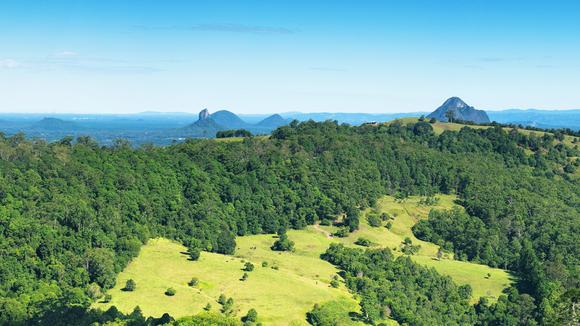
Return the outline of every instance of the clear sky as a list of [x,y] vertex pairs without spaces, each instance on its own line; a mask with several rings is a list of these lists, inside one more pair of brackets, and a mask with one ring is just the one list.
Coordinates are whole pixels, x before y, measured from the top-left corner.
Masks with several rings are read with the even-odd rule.
[[213,111],[224,108],[240,113],[264,113],[293,111],[380,112],[424,111],[434,109],[450,96],[461,96],[468,104],[485,109],[523,108],[567,109],[580,107],[580,1],[407,0],[403,1],[243,0],[124,0],[65,1],[53,0],[1,0],[0,5],[0,112],[106,112],[175,111],[196,112],[205,107]]

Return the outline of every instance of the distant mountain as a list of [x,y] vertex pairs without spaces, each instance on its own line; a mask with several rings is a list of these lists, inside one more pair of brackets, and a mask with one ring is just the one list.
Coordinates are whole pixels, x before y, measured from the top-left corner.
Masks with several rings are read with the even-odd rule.
[[240,118],[235,114],[229,111],[225,110],[221,110],[209,115],[209,119],[214,120],[217,124],[229,129],[238,129],[252,127]]
[[79,129],[80,126],[76,123],[71,121],[66,121],[58,118],[46,117],[32,125],[32,128],[36,129],[51,130],[66,130]]
[[481,110],[477,110],[473,107],[468,105],[462,100],[458,97],[451,97],[445,101],[442,105],[433,112],[426,117],[430,118],[434,118],[438,120],[447,122],[449,113],[447,112],[453,112],[453,119],[475,122],[476,123],[488,123],[491,121],[485,111]]
[[213,137],[217,131],[240,129],[245,129],[254,133],[255,134],[262,134],[267,133],[278,127],[289,123],[286,119],[277,114],[268,117],[256,124],[252,124],[245,121],[235,114],[226,110],[221,110],[211,114],[205,109],[199,113],[199,117],[197,121],[185,127],[190,136]]
[[257,126],[261,127],[270,128],[277,128],[284,125],[288,124],[288,120],[284,119],[281,115],[277,114],[275,114],[266,118],[258,123]]

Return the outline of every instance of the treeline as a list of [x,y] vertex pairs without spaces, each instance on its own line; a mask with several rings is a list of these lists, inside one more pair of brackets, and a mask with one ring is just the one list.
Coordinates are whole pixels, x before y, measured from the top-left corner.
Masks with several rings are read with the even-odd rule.
[[216,138],[222,138],[241,137],[249,137],[253,136],[251,132],[245,129],[238,129],[236,130],[229,130],[217,131],[216,134]]
[[[89,138],[68,139],[50,144],[41,140],[27,141],[20,135],[10,137],[0,136],[0,323],[75,324],[75,313],[88,307],[98,294],[114,285],[115,277],[139,251],[140,246],[152,237],[162,236],[177,240],[188,246],[194,242],[204,250],[222,253],[234,253],[236,235],[274,233],[281,229],[301,228],[319,221],[328,222],[346,213],[349,230],[358,228],[358,211],[372,205],[381,196],[394,193],[429,195],[440,192],[457,194],[470,215],[482,220],[489,235],[479,227],[472,236],[489,240],[490,255],[470,253],[458,239],[446,239],[446,233],[433,229],[433,240],[451,242],[460,256],[526,273],[530,270],[514,262],[531,250],[538,260],[530,268],[547,283],[526,281],[521,290],[535,296],[533,320],[540,320],[558,309],[554,303],[564,296],[566,286],[577,288],[578,276],[576,271],[578,251],[570,246],[578,241],[580,187],[573,170],[578,164],[578,151],[554,142],[552,138],[527,136],[496,127],[482,130],[468,128],[435,136],[430,123],[422,122],[408,126],[401,125],[352,127],[330,121],[294,123],[274,131],[270,139],[247,138],[240,142],[218,142],[211,140],[192,140],[168,147],[143,146],[134,150],[127,142],[119,141],[112,147],[101,147]],[[553,266],[560,266],[555,273],[550,272]],[[550,284],[540,291],[539,284]]]

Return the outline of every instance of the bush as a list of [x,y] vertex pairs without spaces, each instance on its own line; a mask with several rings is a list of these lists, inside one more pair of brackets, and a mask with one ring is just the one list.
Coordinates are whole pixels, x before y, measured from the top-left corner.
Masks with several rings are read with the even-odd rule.
[[331,279],[330,286],[334,288],[338,288],[340,284],[338,280],[334,279],[332,281]]
[[254,270],[254,265],[250,262],[246,262],[243,269],[245,271],[250,272]]
[[191,260],[196,261],[198,260],[201,254],[201,243],[200,241],[196,239],[192,239],[189,244],[188,247],[188,253],[190,257]]
[[264,261],[263,261],[261,265],[263,267],[267,267],[268,266],[268,262]]
[[247,313],[242,319],[243,322],[249,323],[253,323],[257,322],[258,318],[258,315],[256,310],[252,308]]
[[349,234],[349,229],[346,227],[342,227],[337,230],[337,231],[333,233],[334,236],[342,238],[347,237]]
[[243,281],[246,281],[248,278],[249,277],[247,273],[244,273],[241,279],[239,280]]
[[373,227],[380,227],[381,225],[381,219],[379,215],[377,214],[369,213],[367,216],[367,220],[370,226]]
[[127,280],[124,289],[123,287],[123,291],[127,291],[131,292],[135,290],[136,286],[136,284],[134,280],[132,279],[128,279],[130,280]]
[[172,288],[168,288],[165,292],[165,295],[168,296],[174,296],[176,294],[176,290]]
[[275,241],[271,248],[272,250],[277,251],[292,251],[294,247],[294,242],[288,239],[286,232],[281,232],[277,241]]
[[198,278],[194,277],[189,281],[188,285],[192,287],[198,286],[199,282]]
[[109,303],[112,299],[112,295],[110,294],[105,294],[103,301],[103,303]]
[[361,237],[359,237],[355,242],[355,244],[366,247],[368,247],[372,245],[372,242],[368,239]]

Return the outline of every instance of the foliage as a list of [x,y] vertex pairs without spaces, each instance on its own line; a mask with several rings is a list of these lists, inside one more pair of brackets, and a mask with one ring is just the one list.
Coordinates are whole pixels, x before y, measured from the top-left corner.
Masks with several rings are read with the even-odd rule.
[[198,285],[199,283],[199,279],[197,277],[193,277],[188,283],[189,286],[194,287]]
[[244,129],[239,129],[235,130],[231,130],[217,131],[216,136],[216,138],[222,138],[241,137],[251,137],[252,135],[253,134],[249,131]]
[[136,286],[136,284],[134,280],[133,279],[129,279],[128,281],[127,279],[125,286],[123,290],[125,291],[129,291],[130,292],[135,290]]
[[254,265],[250,262],[246,262],[244,265],[244,266],[243,270],[247,272],[250,272],[254,270]]
[[[426,123],[351,127],[331,121],[319,123],[310,121],[281,127],[268,139],[247,138],[239,142],[220,142],[209,140],[191,140],[173,146],[132,148],[121,141],[110,147],[100,147],[87,136],[50,143],[39,140],[27,141],[22,135],[0,136],[0,316],[10,316],[12,323],[33,323],[87,310],[91,301],[89,286],[95,282],[104,291],[114,286],[116,275],[139,253],[139,249],[150,237],[163,236],[188,244],[193,239],[199,240],[199,249],[231,255],[236,249],[235,237],[248,234],[273,233],[281,227],[300,229],[318,222],[337,222],[340,216],[345,216],[343,223],[351,232],[359,229],[359,210],[369,207],[383,194],[396,194],[402,202],[410,194],[429,196],[439,192],[457,194],[467,212],[454,214],[457,219],[434,215],[433,222],[422,222],[415,228],[419,239],[432,239],[458,258],[511,269],[520,275],[520,291],[535,299],[534,321],[555,320],[561,302],[573,302],[563,298],[566,289],[578,289],[580,214],[578,207],[580,183],[570,167],[577,164],[578,151],[559,140],[564,134],[523,133],[496,125],[486,128],[464,128],[435,135]],[[282,243],[279,249],[289,249],[289,243]]]
[[292,251],[294,247],[294,242],[289,239],[285,230],[286,229],[280,229],[278,233],[278,238],[274,243],[271,248],[272,250],[277,251]]
[[256,310],[252,308],[247,313],[242,319],[243,322],[248,323],[254,323],[258,321],[258,314]]
[[355,245],[356,244],[360,246],[368,247],[372,245],[372,243],[369,239],[361,237],[360,237],[355,241]]
[[395,259],[389,249],[369,249],[365,251],[347,248],[342,245],[333,244],[322,257],[344,270],[346,283],[349,288],[361,296],[362,317],[369,323],[375,323],[387,318],[392,318],[402,324],[474,324],[474,313],[466,298],[462,297],[459,288],[453,283],[449,277],[444,277],[438,274],[432,269],[422,267],[403,256]]
[[173,288],[169,288],[165,291],[165,295],[168,296],[174,296],[176,294],[176,290]]
[[203,312],[194,316],[181,318],[175,321],[174,325],[179,326],[239,326],[242,324],[234,318],[225,316],[221,314],[208,312]]

